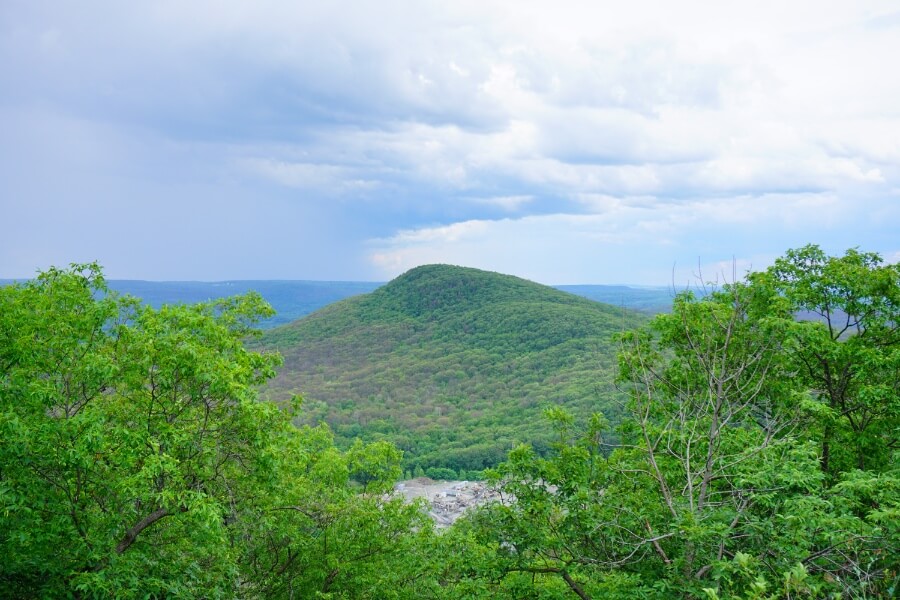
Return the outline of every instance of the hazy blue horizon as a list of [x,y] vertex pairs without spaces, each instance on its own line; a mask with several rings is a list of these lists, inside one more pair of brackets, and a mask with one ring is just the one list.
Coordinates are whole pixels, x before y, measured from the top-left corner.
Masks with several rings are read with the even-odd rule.
[[[333,303],[353,296],[372,292],[388,282],[321,281],[297,280],[245,280],[205,282],[201,281],[160,281],[107,279],[107,283],[110,289],[118,293],[131,295],[156,308],[166,304],[174,304],[203,302],[255,291],[261,294],[276,312],[275,316],[262,322],[261,327],[268,328],[286,324]],[[672,288],[662,287],[592,284],[548,286],[596,301],[650,313],[669,311],[673,294]],[[26,280],[0,279],[0,285]]]
[[[390,280],[379,281],[373,280],[351,280],[329,279],[322,280],[300,279],[236,279],[232,280],[196,279],[174,280],[130,279],[116,279],[106,278],[107,284],[128,284],[132,283],[163,284],[187,284],[218,285],[264,283],[275,284],[280,283],[291,284],[298,283],[315,285],[316,284],[349,284],[386,285]],[[654,290],[669,289],[673,287],[671,284],[663,285],[619,283],[590,283],[558,284],[535,281],[533,282],[556,288],[605,287],[613,288],[620,287],[639,290],[643,289]],[[0,277],[0,285],[29,281],[32,277]]]

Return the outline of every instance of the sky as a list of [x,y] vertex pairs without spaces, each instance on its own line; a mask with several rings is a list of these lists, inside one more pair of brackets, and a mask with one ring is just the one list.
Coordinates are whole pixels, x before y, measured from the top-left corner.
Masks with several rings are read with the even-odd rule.
[[109,278],[163,280],[287,279],[385,281],[419,264],[451,263],[513,274],[547,284],[677,284],[764,268],[788,249],[814,242],[833,255],[852,247],[878,252],[889,262],[900,261],[900,11],[897,0],[660,1],[336,1],[131,0],[127,2],[7,0],[0,3],[0,278],[28,277],[50,266],[99,260]]

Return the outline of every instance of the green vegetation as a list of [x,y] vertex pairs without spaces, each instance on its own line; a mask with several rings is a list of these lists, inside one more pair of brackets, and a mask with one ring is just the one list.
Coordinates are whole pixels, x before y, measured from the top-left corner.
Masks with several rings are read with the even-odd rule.
[[306,422],[328,422],[343,447],[356,438],[390,440],[404,451],[407,469],[438,467],[468,474],[500,463],[513,446],[526,441],[538,448],[547,448],[551,438],[540,416],[546,406],[563,405],[582,417],[600,409],[615,417],[624,397],[613,386],[615,335],[646,320],[643,315],[591,301],[510,276],[459,267],[435,265],[416,268],[370,294],[339,302],[288,326],[266,332],[257,346],[282,353],[286,364],[265,393],[268,398],[284,401],[294,393],[303,393]]
[[[420,506],[405,504],[386,492],[401,472],[401,452],[389,442],[355,440],[341,452],[326,426],[295,426],[298,398],[279,406],[256,397],[281,360],[278,355],[244,348],[255,321],[271,312],[256,294],[200,305],[155,309],[109,292],[95,264],[52,269],[31,282],[0,288],[0,596],[12,598],[157,598],[486,599],[706,599],[891,598],[900,587],[900,267],[855,249],[835,258],[810,245],[790,252],[769,269],[699,297],[687,292],[677,297],[672,312],[618,333],[617,382],[626,396],[617,428],[603,413],[581,418],[552,401],[544,412],[542,445],[518,444],[488,476],[506,501],[484,505],[438,534]],[[464,272],[448,288],[429,285],[447,278],[446,267],[415,270],[374,301],[355,300],[336,309],[345,320],[322,320],[316,325],[339,336],[368,316],[372,325],[396,322],[429,333],[439,346],[451,324],[480,323],[516,289],[523,315],[569,313],[535,313],[543,288],[481,272]],[[481,321],[453,318],[460,298]],[[531,342],[537,348],[554,348],[552,331],[544,331]],[[434,476],[459,474],[448,467],[431,466]],[[582,302],[559,295],[558,304]]]
[[[672,314],[657,316],[648,327],[622,335],[619,378],[631,391],[627,414],[620,429],[621,443],[609,452],[607,421],[599,414],[581,426],[562,408],[548,413],[558,437],[551,455],[543,459],[527,446],[518,447],[492,476],[516,502],[486,507],[452,532],[478,541],[476,581],[493,580],[496,596],[519,597],[523,590],[541,590],[530,597],[633,598],[893,598],[900,587],[900,376],[900,266],[883,264],[877,255],[852,251],[836,259],[811,246],[789,253],[768,270],[699,299],[689,292],[677,297]],[[796,321],[799,313],[818,315],[817,319]]]
[[0,288],[0,596],[10,598],[154,598],[308,597],[389,598],[404,586],[397,556],[410,556],[410,547],[429,534],[430,525],[417,508],[381,496],[399,475],[399,452],[388,444],[355,445],[344,454],[335,449],[327,428],[295,428],[287,415],[272,404],[257,402],[255,391],[281,361],[276,355],[247,352],[240,341],[251,332],[248,325],[272,312],[255,294],[214,303],[154,309],[109,293],[96,265],[79,265],[68,271],[50,270],[27,284]]

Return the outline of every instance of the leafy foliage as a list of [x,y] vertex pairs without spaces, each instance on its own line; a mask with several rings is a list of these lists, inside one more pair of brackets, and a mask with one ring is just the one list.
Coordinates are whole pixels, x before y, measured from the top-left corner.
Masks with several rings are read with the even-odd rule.
[[880,471],[890,466],[893,452],[898,448],[900,428],[900,264],[884,265],[877,254],[849,250],[843,257],[829,257],[817,246],[790,251],[766,272],[753,276],[754,285],[774,287],[789,303],[791,310],[808,317],[793,324],[790,331],[792,365],[819,404],[822,469],[832,477],[853,468]]
[[257,294],[193,306],[168,306],[157,310],[109,293],[97,265],[76,265],[70,270],[51,269],[27,284],[0,288],[0,588],[6,597],[292,597],[401,597],[405,549],[431,530],[418,508],[381,495],[399,474],[399,451],[383,444],[355,445],[347,454],[338,451],[327,428],[294,428],[289,414],[256,399],[256,389],[272,375],[281,357],[247,351],[242,343],[254,321],[272,312]]
[[[96,264],[50,270],[29,283],[0,288],[0,589],[5,597],[428,598],[438,600],[465,598],[725,598],[762,599],[894,597],[900,584],[900,471],[898,464],[897,336],[900,269],[855,249],[836,259],[811,246],[789,253],[768,270],[704,296],[679,295],[672,311],[620,336],[617,371],[622,413],[579,415],[560,403],[546,402],[541,426],[520,405],[519,416],[541,432],[532,442],[519,444],[488,475],[503,499],[471,512],[439,535],[419,504],[407,504],[389,493],[401,470],[401,451],[383,439],[350,441],[342,452],[327,425],[297,425],[298,396],[277,405],[256,398],[281,357],[244,347],[255,321],[271,311],[256,294],[192,306],[149,307],[109,292]],[[523,282],[464,270],[443,289],[438,284],[455,271],[434,267],[413,272],[380,292],[333,309],[338,318],[311,318],[309,328],[342,341],[359,340],[359,331],[423,368],[454,347],[462,328],[473,349],[501,362],[524,355],[533,361],[555,356],[551,350],[599,332],[607,314]],[[276,331],[268,341],[291,343],[292,328]],[[431,465],[431,475],[459,475],[459,470]],[[493,448],[494,438],[472,438]]]
[[[889,597],[897,591],[899,569],[897,523],[898,497],[896,380],[887,376],[884,367],[893,364],[897,312],[895,300],[900,281],[896,267],[882,267],[877,256],[850,251],[841,259],[825,257],[817,247],[809,247],[790,253],[769,270],[699,299],[688,292],[677,297],[672,314],[657,316],[647,327],[622,335],[619,375],[631,394],[620,442],[610,453],[605,437],[605,419],[598,414],[582,432],[575,427],[576,419],[560,409],[547,413],[560,436],[551,455],[543,458],[529,446],[520,446],[493,475],[496,482],[514,501],[490,506],[468,520],[467,526],[487,556],[477,578],[493,581],[496,594],[511,595],[525,572],[566,584],[570,597],[662,598],[675,596],[705,598]],[[556,597],[557,587],[538,579],[534,597]],[[837,399],[827,386],[838,373],[845,378]],[[819,319],[796,321],[795,316],[801,311],[817,311]],[[827,460],[828,453],[855,460]],[[828,447],[840,439],[840,451]]]

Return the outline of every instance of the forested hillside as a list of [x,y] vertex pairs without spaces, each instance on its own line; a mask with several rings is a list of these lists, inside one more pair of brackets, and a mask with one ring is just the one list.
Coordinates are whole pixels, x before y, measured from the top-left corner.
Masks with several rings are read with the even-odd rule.
[[269,331],[262,337],[258,347],[280,351],[286,362],[264,395],[284,401],[293,393],[303,394],[305,418],[314,422],[325,420],[344,444],[355,438],[392,440],[405,452],[407,469],[442,467],[465,473],[497,464],[516,443],[528,442],[545,449],[551,437],[540,416],[547,406],[564,405],[581,417],[600,410],[616,419],[623,397],[613,385],[614,336],[647,320],[642,314],[588,300],[515,277],[461,267],[433,265],[416,268],[370,294],[342,301],[289,325]]

